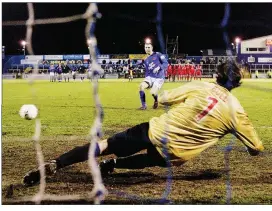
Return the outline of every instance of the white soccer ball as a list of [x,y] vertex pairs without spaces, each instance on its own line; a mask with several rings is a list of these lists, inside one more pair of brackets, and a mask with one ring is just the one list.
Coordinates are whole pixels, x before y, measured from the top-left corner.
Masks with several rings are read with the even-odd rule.
[[24,105],[20,108],[19,115],[23,118],[29,120],[31,120],[37,117],[38,113],[38,110],[36,106],[31,104],[26,104],[28,105]]

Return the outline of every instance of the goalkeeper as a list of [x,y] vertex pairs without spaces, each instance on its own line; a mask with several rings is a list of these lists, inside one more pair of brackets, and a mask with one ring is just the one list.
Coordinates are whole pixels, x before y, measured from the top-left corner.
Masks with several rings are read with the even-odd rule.
[[[173,165],[180,165],[200,154],[203,151],[216,144],[219,139],[231,132],[247,147],[248,151],[251,155],[258,155],[259,152],[265,149],[246,113],[238,101],[230,92],[234,88],[240,86],[241,74],[239,69],[236,63],[228,62],[218,66],[216,83],[202,82],[192,82],[175,89],[169,90],[162,93],[157,100],[163,105],[173,106],[168,112],[163,114],[159,117],[154,117],[148,122],[137,125],[123,132],[118,133],[107,139],[101,141],[97,143],[95,153],[96,156],[115,154],[118,158],[104,161],[100,163],[100,169],[103,176],[114,171],[115,168],[138,169],[155,166],[166,167],[168,158]],[[89,143],[74,149],[45,164],[46,172],[48,176],[54,174],[57,170],[76,163],[86,161],[88,157]],[[34,169],[25,175],[23,182],[26,185],[33,185],[40,181],[39,169]],[[147,150],[147,153],[135,154],[143,150]]]
[[168,65],[168,63],[165,57],[165,56],[158,52],[153,52],[153,46],[150,39],[146,39],[145,42],[145,51],[148,56],[144,61],[145,71],[145,77],[144,81],[140,84],[140,91],[139,89],[140,98],[142,106],[139,108],[142,110],[146,110],[147,108],[144,89],[151,89],[150,91],[154,99],[153,109],[156,109],[158,106],[158,93],[162,86],[164,82],[165,77],[165,73],[167,69]]

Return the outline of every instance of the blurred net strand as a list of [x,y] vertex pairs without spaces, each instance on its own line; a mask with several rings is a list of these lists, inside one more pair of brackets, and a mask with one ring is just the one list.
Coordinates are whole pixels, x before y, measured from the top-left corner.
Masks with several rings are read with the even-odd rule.
[[[38,19],[34,20],[33,25],[38,25],[53,24],[66,23],[75,21],[83,19],[87,19],[85,17],[85,13],[83,14],[76,15],[65,17],[56,18],[44,19]],[[2,25],[5,26],[22,26],[27,25],[27,21],[3,21]]]
[[85,30],[86,42],[89,47],[89,51],[91,62],[91,77],[95,79],[93,81],[92,79],[93,96],[96,108],[96,116],[88,138],[91,143],[89,148],[88,159],[88,164],[93,178],[94,184],[93,191],[92,189],[91,195],[94,199],[94,204],[100,204],[107,194],[107,191],[102,181],[101,173],[99,169],[98,165],[96,161],[95,154],[96,146],[98,141],[102,136],[102,131],[103,111],[98,92],[98,80],[95,80],[98,75],[103,75],[104,71],[97,62],[97,49],[96,51],[97,46],[97,42],[96,38],[94,34],[95,29],[96,19],[100,17],[96,2],[89,5],[85,15],[87,22]]
[[[96,161],[94,152],[98,138],[101,136],[101,133],[103,113],[102,107],[99,100],[98,91],[98,85],[96,80],[93,80],[93,93],[96,106],[97,114],[93,126],[90,131],[90,134],[88,138],[91,142],[89,151],[88,162],[93,179],[94,185],[92,192],[89,194],[87,194],[89,199],[93,198],[95,204],[100,204],[103,199],[104,199],[107,192],[102,182],[101,174]],[[19,200],[22,201],[30,201],[39,204],[44,200],[58,201],[75,200],[85,199],[85,197],[78,195],[55,195],[45,194],[46,183],[45,178],[45,167],[44,158],[41,146],[39,142],[40,141],[41,127],[41,122],[39,118],[37,118],[35,124],[35,132],[32,138],[34,142],[35,147],[37,154],[37,158],[40,174],[41,179],[40,180],[39,191],[32,197],[24,197]],[[73,21],[79,19],[86,19],[87,21],[86,29],[85,34],[87,43],[89,36],[89,31],[91,41],[89,49],[90,53],[90,58],[92,61],[92,69],[95,74],[103,73],[103,69],[99,65],[96,60],[96,55],[95,50],[97,43],[96,39],[93,33],[94,29],[95,19],[95,15],[99,12],[96,3],[90,3],[85,13],[81,15],[64,18],[52,19],[48,19],[40,20],[40,24],[61,23]],[[34,55],[32,44],[32,39],[33,27],[37,22],[34,17],[34,10],[33,3],[27,3],[29,18],[23,25],[27,25],[26,36],[26,48],[30,55]],[[33,73],[29,79],[29,84],[32,88],[33,99],[36,99],[36,94],[33,85],[36,75],[38,75],[38,64],[35,63]],[[16,25],[15,22],[9,22],[9,24],[2,23],[4,25]],[[97,17],[100,17],[98,13]],[[11,202],[15,202],[12,199]]]
[[[167,172],[166,187],[161,199],[160,199],[162,204],[163,203],[167,201],[169,196],[170,195],[173,181],[173,173],[171,164],[170,160],[170,156],[168,152],[168,145],[167,147],[168,141],[166,133],[167,132],[169,128],[167,124],[165,124],[165,129],[164,127],[165,132],[165,136],[163,140],[162,139],[163,145],[163,153],[165,157],[167,168]],[[165,46],[162,29],[162,7],[161,3],[157,3],[156,6],[157,13],[156,18],[156,25],[157,35],[159,42],[162,55],[163,54],[165,54]],[[164,107],[165,114],[169,115],[168,114],[169,108],[166,104]]]
[[[229,103],[230,115],[233,122],[234,133],[232,133],[232,138],[229,143],[224,149],[225,173],[226,171],[226,204],[230,205],[231,201],[232,195],[232,190],[230,174],[230,154],[232,150],[235,143],[235,138],[236,140],[235,133],[235,129],[237,125],[235,116],[233,108],[233,103],[230,97],[228,101]],[[232,53],[230,49],[230,45],[228,33],[226,31],[227,27],[229,23],[230,13],[231,8],[229,2],[225,4],[224,16],[222,20],[220,25],[223,32],[223,39],[226,45],[227,53],[227,54],[233,62],[235,58],[232,58]]]
[[[40,142],[41,126],[41,122],[39,118],[38,117],[35,121],[35,131],[34,135],[32,139],[34,142],[35,147],[37,155],[37,162],[39,167],[40,175],[40,181],[39,190],[33,198],[32,200],[37,204],[41,204],[40,203],[44,195],[45,191],[46,184],[45,179],[44,157],[43,155],[41,146],[39,142]],[[33,49],[32,46],[32,37],[34,18],[34,11],[33,4],[31,3],[27,3],[29,17],[27,21],[26,22],[27,27],[26,34],[26,41],[27,43],[26,48],[30,55],[34,55]],[[36,92],[33,85],[34,84],[35,76],[38,75],[38,63],[34,65],[34,68],[33,73],[29,78],[29,84],[31,88],[32,92],[33,99],[34,103],[36,101],[37,103],[37,99]]]

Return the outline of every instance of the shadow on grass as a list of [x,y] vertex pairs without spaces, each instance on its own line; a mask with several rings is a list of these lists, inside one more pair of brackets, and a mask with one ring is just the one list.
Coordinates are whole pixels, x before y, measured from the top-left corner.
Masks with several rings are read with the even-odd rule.
[[[129,171],[125,173],[114,173],[103,178],[103,182],[107,185],[131,185],[138,184],[151,183],[165,181],[167,178],[167,176],[160,176],[153,173]],[[81,172],[75,172],[71,171],[69,172],[61,171],[53,177],[47,178],[47,183],[55,183],[59,182],[68,183],[92,183],[92,178],[90,174]],[[196,172],[187,172],[183,175],[176,175],[172,176],[172,180],[184,180],[188,181],[209,180],[213,180],[221,178],[224,173],[217,170],[208,169],[208,170]]]

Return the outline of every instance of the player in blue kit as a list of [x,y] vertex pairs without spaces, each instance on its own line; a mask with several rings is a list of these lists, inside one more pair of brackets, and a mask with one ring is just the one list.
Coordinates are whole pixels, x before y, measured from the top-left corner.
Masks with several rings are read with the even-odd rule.
[[49,68],[50,82],[54,82],[55,78],[55,71],[56,71],[54,66],[52,63]]
[[140,110],[146,110],[147,108],[145,97],[145,93],[144,90],[147,89],[151,89],[150,91],[154,99],[154,102],[153,109],[156,109],[158,106],[158,93],[162,86],[164,82],[165,76],[165,71],[167,70],[168,64],[168,63],[164,55],[158,52],[153,52],[153,46],[150,39],[146,39],[145,42],[145,51],[148,56],[144,61],[145,71],[145,77],[144,81],[140,84],[140,88],[139,92],[142,106],[141,105]]

